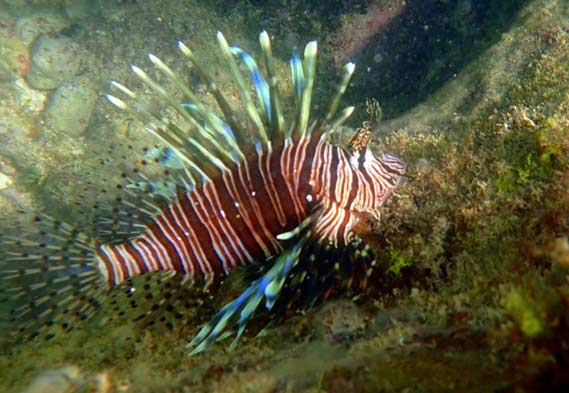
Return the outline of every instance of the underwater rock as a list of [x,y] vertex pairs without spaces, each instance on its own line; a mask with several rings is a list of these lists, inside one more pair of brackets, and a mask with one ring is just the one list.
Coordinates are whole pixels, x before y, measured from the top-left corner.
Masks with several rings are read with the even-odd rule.
[[0,173],[0,190],[7,188],[12,182],[12,179],[8,176],[2,173]]
[[6,67],[6,66],[0,63],[0,84],[4,82],[8,82],[11,80],[11,76],[10,72]]
[[[499,39],[494,42],[477,57],[460,69],[431,95],[397,117],[388,120],[382,124],[384,132],[404,129],[412,134],[429,133],[434,129],[450,129],[454,125],[476,119],[498,106],[510,91],[518,85],[522,74],[532,67],[531,62],[543,48],[543,41],[538,37],[548,29],[555,29],[563,19],[555,1],[535,1],[530,3],[511,22],[511,28],[501,34]],[[417,85],[413,89],[422,90]],[[433,63],[433,75],[436,73]],[[528,25],[533,28],[528,31]],[[536,30],[535,26],[542,26]],[[380,101],[382,97],[376,96]]]
[[13,76],[23,77],[29,72],[30,66],[30,52],[28,46],[18,38],[15,31],[17,26],[12,21],[0,18],[0,64],[2,79],[7,79]]
[[[19,175],[15,165],[0,155],[0,210],[4,213],[12,208],[16,208],[22,210],[29,210],[32,206],[32,199],[30,194],[22,191],[14,179]],[[0,343],[0,353],[2,346]]]
[[315,329],[317,337],[323,339],[331,344],[336,344],[349,342],[361,334],[366,326],[365,318],[363,313],[353,302],[346,300],[340,300],[326,303],[317,314],[315,318]]
[[78,366],[73,365],[54,370],[47,371],[36,378],[22,393],[52,393],[75,392],[110,393],[115,393],[119,391],[128,391],[128,385],[124,382],[116,380],[108,371],[92,374],[80,369]]
[[69,26],[69,22],[62,14],[55,12],[45,10],[39,13],[17,19],[16,27],[18,36],[23,43],[30,45],[40,34],[47,34],[54,35],[60,32]]
[[47,371],[35,379],[23,392],[26,393],[57,393],[75,391],[79,388],[82,383],[81,372],[78,366],[68,366],[55,370]]
[[52,94],[48,103],[45,114],[45,119],[48,126],[56,131],[60,131],[75,137],[83,135],[88,125],[97,97],[93,84],[87,77],[78,77],[61,84]]
[[69,38],[63,37],[53,38],[47,35],[41,35],[36,41],[32,47],[31,69],[27,76],[28,83],[34,88],[47,90],[56,88],[60,83],[70,78],[78,72],[81,61],[79,46]]
[[383,310],[379,310],[370,323],[367,333],[374,335],[383,334],[396,325],[420,325],[419,314],[411,307],[406,308],[395,308]]
[[28,112],[33,113],[38,113],[42,112],[45,107],[46,99],[46,94],[37,90],[31,89],[23,78],[16,78],[14,82],[14,88],[17,93],[18,97],[18,101],[21,106]]

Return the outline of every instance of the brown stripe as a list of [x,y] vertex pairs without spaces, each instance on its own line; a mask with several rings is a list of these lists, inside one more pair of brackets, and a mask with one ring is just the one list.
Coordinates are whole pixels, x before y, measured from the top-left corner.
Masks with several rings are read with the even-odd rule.
[[[155,222],[149,225],[149,228],[164,247],[173,266],[175,271],[181,274],[185,274],[180,256],[178,252],[177,246],[174,242],[170,241],[166,233],[164,233],[161,227],[163,227],[166,232],[167,230],[169,235],[173,235],[170,231],[169,223],[166,216],[166,210],[164,210],[161,215],[155,218]],[[160,227],[159,223],[162,224]]]
[[105,268],[108,274],[108,278],[107,282],[110,287],[114,286],[114,283],[116,279],[113,268],[112,267],[112,263],[105,252],[103,252],[99,246],[96,251],[97,256],[104,262]]
[[185,265],[187,265],[190,270],[187,274],[195,275],[195,273],[200,270],[197,265],[197,257],[193,249],[194,248],[189,239],[190,231],[185,222],[183,217],[178,216],[185,214],[181,210],[179,205],[179,201],[175,201],[177,202],[169,206],[168,212],[172,219],[176,223],[172,228],[176,231],[176,235],[181,239],[177,241],[183,243],[179,246],[184,248],[187,252],[189,259],[187,262],[184,258]]
[[192,197],[192,193],[186,193],[180,201],[180,205],[186,215],[188,221],[192,226],[207,259],[203,263],[207,268],[215,274],[220,274],[223,270],[221,261],[213,248],[212,241],[209,235],[207,226],[202,223],[195,209],[201,209],[195,201]]
[[[146,237],[142,237],[137,239],[137,241],[139,244],[143,243],[152,255],[153,260],[158,267],[158,269],[163,268],[163,266],[160,262],[161,257],[158,251],[159,250],[156,250],[154,245],[151,239],[147,239]],[[146,263],[148,271],[155,271],[157,270],[150,266],[149,262]]]
[[144,256],[140,254],[138,250],[133,246],[131,242],[127,242],[129,243],[124,244],[125,248],[125,252],[132,256],[142,274],[148,271],[148,269],[145,263],[144,262]]
[[[124,259],[117,250],[117,247],[120,247],[121,245],[118,246],[110,246],[109,249],[113,255],[114,259],[109,260],[111,261],[111,262],[114,266],[118,265],[118,266],[121,270],[123,273],[123,281],[130,277],[126,266],[126,262]],[[115,277],[115,285],[121,284],[119,283],[121,282],[117,282],[118,277]]]

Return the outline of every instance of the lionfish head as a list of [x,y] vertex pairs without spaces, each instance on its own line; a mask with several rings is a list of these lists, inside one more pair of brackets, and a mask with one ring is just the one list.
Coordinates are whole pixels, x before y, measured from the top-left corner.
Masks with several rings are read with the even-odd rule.
[[352,162],[357,161],[357,170],[361,173],[357,197],[359,200],[354,204],[359,210],[370,214],[376,217],[380,216],[378,210],[391,195],[394,189],[401,184],[406,170],[406,166],[404,162],[397,157],[387,153],[382,153],[378,159],[368,147],[353,153]]

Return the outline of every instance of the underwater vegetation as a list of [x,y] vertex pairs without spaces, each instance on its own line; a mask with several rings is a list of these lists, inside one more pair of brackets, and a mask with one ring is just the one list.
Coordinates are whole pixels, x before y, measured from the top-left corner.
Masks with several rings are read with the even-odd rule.
[[[407,178],[390,199],[379,222],[371,219],[363,241],[375,261],[364,260],[366,268],[344,271],[343,264],[322,260],[317,273],[326,281],[327,292],[308,305],[293,292],[283,292],[291,307],[275,308],[275,314],[261,312],[251,320],[236,349],[229,350],[231,339],[219,342],[208,351],[189,358],[185,344],[222,307],[248,288],[259,272],[238,269],[211,293],[193,292],[175,293],[172,307],[150,325],[139,325],[132,318],[152,307],[153,302],[141,300],[128,291],[117,291],[93,318],[67,333],[54,326],[52,339],[16,343],[3,334],[0,340],[0,390],[5,391],[95,391],[182,391],[267,392],[292,391],[344,392],[409,391],[519,392],[564,391],[569,384],[567,368],[569,360],[569,220],[569,6],[563,1],[530,1],[508,17],[504,32],[447,83],[400,118],[383,121],[373,100],[365,111],[365,98],[372,98],[356,87],[358,113],[372,126],[371,150],[392,152],[407,163]],[[99,99],[83,137],[44,130],[21,117],[8,117],[10,108],[17,108],[16,93],[4,88],[0,95],[6,104],[1,121],[11,124],[9,132],[0,131],[3,192],[2,234],[14,223],[14,201],[74,222],[86,219],[68,206],[83,205],[81,173],[101,187],[121,176],[109,162],[130,151],[123,144],[138,135],[135,122]],[[172,27],[160,26],[144,45],[133,39],[143,32],[125,10],[109,16],[97,47],[84,38],[81,29],[72,34],[85,50],[106,49],[112,36],[118,49],[100,69],[100,91],[109,92],[102,80],[134,81],[127,66],[112,68],[124,57],[135,63],[177,34],[196,30],[195,43],[207,61],[216,57],[210,41],[216,27],[254,53],[254,35],[225,29],[227,14],[217,19],[209,7],[185,9],[207,26],[175,21],[180,9],[162,5],[164,20],[172,19]],[[156,8],[125,4],[142,25],[156,20]],[[148,284],[158,296],[173,292],[157,283],[140,280],[128,288],[142,289]],[[361,10],[347,8],[341,20],[355,20],[369,8],[362,1]],[[287,53],[274,56],[277,72],[287,70]],[[321,52],[324,71],[333,64],[333,48]],[[177,66],[173,49],[158,54],[160,58]],[[109,156],[103,142],[115,141],[114,156]],[[315,89],[317,94],[332,85],[331,78]],[[57,163],[72,162],[67,172],[58,171]],[[113,34],[130,38],[128,50]],[[142,135],[134,150],[149,143]],[[250,17],[251,5],[243,5],[242,12]],[[354,131],[346,127],[344,139],[349,140]],[[106,182],[96,175],[102,167],[105,171]],[[47,150],[33,158],[42,143]],[[363,48],[362,58],[376,55]],[[2,87],[11,86],[11,78],[4,78]],[[383,75],[366,74],[379,82]],[[230,16],[239,19],[239,8]],[[221,68],[212,60],[212,71]],[[207,105],[214,99],[205,95]]]

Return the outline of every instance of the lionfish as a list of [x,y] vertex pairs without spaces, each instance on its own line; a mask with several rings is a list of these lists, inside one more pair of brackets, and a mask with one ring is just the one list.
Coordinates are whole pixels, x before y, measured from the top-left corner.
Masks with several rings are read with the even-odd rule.
[[[89,317],[104,293],[135,276],[151,272],[169,272],[191,280],[201,278],[208,282],[224,276],[234,267],[259,262],[267,268],[240,295],[220,310],[209,323],[205,324],[189,344],[193,354],[202,351],[227,332],[230,320],[237,325],[236,340],[242,335],[248,322],[263,301],[269,310],[273,307],[294,267],[298,265],[307,246],[316,243],[332,249],[348,246],[356,240],[357,224],[369,216],[379,218],[379,210],[402,179],[406,166],[400,159],[388,154],[376,157],[368,147],[369,129],[358,132],[347,149],[336,144],[341,127],[351,114],[354,106],[338,111],[341,99],[354,73],[354,63],[348,63],[322,117],[311,120],[311,103],[315,78],[317,45],[314,40],[305,46],[302,59],[294,53],[290,61],[295,110],[286,120],[283,113],[269,35],[263,31],[259,38],[262,57],[262,67],[243,49],[229,46],[223,35],[217,32],[217,40],[225,63],[240,96],[241,110],[233,108],[206,67],[186,45],[178,41],[178,47],[192,69],[196,71],[220,108],[217,114],[208,109],[181,77],[156,56],[148,54],[149,60],[177,91],[169,91],[140,68],[132,66],[132,71],[166,106],[171,115],[167,116],[154,109],[132,90],[117,82],[110,82],[115,95],[106,95],[111,103],[134,116],[144,124],[144,130],[157,138],[163,147],[148,153],[168,167],[178,169],[177,185],[162,192],[152,181],[137,181],[122,191],[167,195],[169,199],[162,207],[144,198],[140,205],[130,203],[128,216],[147,217],[147,222],[125,240],[104,242],[91,239],[70,225],[45,216],[37,216],[36,221],[48,229],[40,231],[41,240],[4,237],[1,244],[5,254],[1,272],[4,289],[9,301],[16,304],[12,316],[21,321],[24,329],[72,316]],[[129,226],[115,217],[108,221]]]

